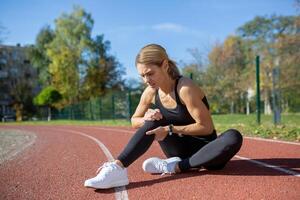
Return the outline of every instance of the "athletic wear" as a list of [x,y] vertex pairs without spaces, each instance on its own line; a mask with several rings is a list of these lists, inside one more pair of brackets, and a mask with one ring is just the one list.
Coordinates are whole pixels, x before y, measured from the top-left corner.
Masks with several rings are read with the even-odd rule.
[[128,185],[129,183],[126,169],[124,169],[115,163],[113,162],[107,162],[102,165],[97,171],[100,171],[96,177],[86,180],[84,184],[85,187],[90,187],[98,189],[104,189],[121,186]]
[[177,163],[181,161],[182,160],[178,157],[173,157],[166,159],[161,159],[156,157],[152,157],[144,161],[142,167],[145,172],[150,173],[160,173],[163,175],[168,173],[170,174],[175,173],[175,168]]
[[[181,171],[184,171],[194,167],[198,168],[203,167],[207,169],[222,169],[226,164],[239,150],[242,144],[242,136],[237,130],[231,129],[224,132],[218,138],[215,129],[210,135],[204,136],[195,136],[174,134],[170,135],[168,134],[164,140],[159,142],[160,145],[164,153],[168,158],[173,157],[179,157],[182,159],[178,164]],[[185,105],[181,103],[177,90],[178,80],[177,78],[175,86],[175,97],[177,105],[176,108],[172,109],[165,108],[160,101],[158,90],[156,93],[155,100],[155,105],[160,111],[163,116],[162,120],[154,121],[145,121],[144,125],[140,128],[137,131],[133,136],[123,151],[118,157],[118,158],[126,168],[127,167],[138,158],[147,151],[154,140],[154,135],[145,135],[147,131],[152,130],[160,126],[166,126],[170,124],[177,125],[187,125],[195,123],[195,121],[189,113]],[[201,100],[206,106],[207,110],[209,107],[206,97]]]

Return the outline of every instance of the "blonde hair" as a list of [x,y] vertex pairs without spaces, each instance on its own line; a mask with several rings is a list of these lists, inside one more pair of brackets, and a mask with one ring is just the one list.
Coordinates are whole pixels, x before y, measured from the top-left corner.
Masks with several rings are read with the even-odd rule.
[[156,65],[160,67],[165,59],[166,61],[167,59],[169,67],[167,72],[172,79],[177,79],[180,75],[180,73],[177,67],[175,62],[169,58],[166,51],[162,46],[155,44],[151,44],[144,46],[137,55],[136,58],[135,64],[137,65],[138,63],[148,65],[153,64],[151,65]]

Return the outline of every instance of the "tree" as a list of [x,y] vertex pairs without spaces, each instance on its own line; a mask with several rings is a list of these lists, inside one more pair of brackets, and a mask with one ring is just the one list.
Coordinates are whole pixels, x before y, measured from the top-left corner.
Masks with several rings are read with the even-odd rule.
[[58,102],[62,99],[62,95],[54,88],[51,86],[49,86],[45,88],[34,98],[34,104],[40,106],[47,106],[48,108],[48,121],[52,120],[51,119],[51,107],[56,107]]
[[241,38],[237,36],[228,36],[225,40],[223,44],[216,44],[209,55],[209,64],[204,76],[203,77],[203,83],[208,92],[208,97],[210,98],[213,105],[214,112],[227,112],[230,106],[230,113],[237,112],[244,112],[245,104],[245,98],[247,89],[251,86],[247,80],[248,78],[248,74],[247,72],[249,68],[245,62],[246,58],[246,53],[247,49],[246,46]]
[[80,76],[79,72],[85,70],[79,70],[86,67],[84,60],[84,56],[88,53],[89,48],[91,44],[91,32],[93,25],[93,21],[90,14],[86,13],[83,9],[79,7],[75,7],[73,12],[70,14],[64,14],[56,20],[55,37],[52,41],[48,46],[47,51],[47,55],[50,59],[51,63],[49,66],[49,71],[52,77],[51,84],[62,94],[63,98],[62,105],[72,104],[78,101],[79,92],[80,88]]
[[295,32],[297,28],[295,24],[297,17],[293,16],[278,16],[274,15],[269,17],[263,17],[259,16],[248,22],[242,26],[237,30],[238,35],[247,40],[252,49],[256,54],[261,56],[261,85],[263,96],[265,103],[265,113],[270,113],[271,106],[270,105],[271,100],[272,80],[272,71],[275,66],[275,60],[280,57],[280,53],[276,47],[276,44],[280,38],[284,35],[289,35]]
[[300,93],[299,89],[300,85],[300,47],[299,49],[300,43],[300,17],[298,16],[295,21],[294,24],[296,28],[294,32],[288,34],[284,34],[280,35],[280,36],[275,44],[275,47],[278,52],[279,57],[279,61],[278,63],[281,70],[280,79],[280,88],[282,100],[282,106],[286,111],[299,112],[300,106]]
[[104,35],[96,36],[96,37],[91,46],[90,54],[90,58],[88,61],[88,67],[86,71],[86,75],[83,80],[83,92],[82,99],[90,99],[91,97],[95,97],[103,95],[107,92],[107,89],[120,89],[124,84],[122,78],[124,72],[122,67],[115,57],[108,54],[110,47],[110,41],[104,41]]
[[190,77],[199,85],[203,85],[203,80],[207,64],[207,61],[204,60],[204,57],[202,52],[201,52],[196,48],[191,48],[187,50],[192,56],[194,58],[195,62],[188,64],[184,64],[184,66],[182,70],[183,75]]
[[38,72],[39,82],[42,87],[46,87],[50,85],[51,83],[51,77],[49,71],[49,66],[51,62],[50,58],[47,55],[47,49],[48,45],[52,42],[55,36],[54,32],[51,28],[50,26],[46,26],[41,29],[36,38],[36,40],[35,45],[31,46],[29,52],[29,57],[33,66],[37,69]]

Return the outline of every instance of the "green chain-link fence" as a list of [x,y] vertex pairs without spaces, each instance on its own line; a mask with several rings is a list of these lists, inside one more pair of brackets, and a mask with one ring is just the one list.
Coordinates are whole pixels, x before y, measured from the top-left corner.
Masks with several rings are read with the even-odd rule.
[[[52,109],[51,116],[52,119],[58,119],[81,120],[93,120],[116,119],[130,119],[138,104],[141,95],[141,91],[135,90],[137,91],[125,91],[111,92],[104,96],[95,98],[88,101],[80,102],[76,104],[68,106],[60,110]],[[38,118],[46,120],[48,113],[46,108],[40,110]]]

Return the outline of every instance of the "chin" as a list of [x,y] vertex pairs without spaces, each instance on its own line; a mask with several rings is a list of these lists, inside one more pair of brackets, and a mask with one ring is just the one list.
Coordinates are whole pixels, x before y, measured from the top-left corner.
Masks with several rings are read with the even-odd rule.
[[149,85],[151,88],[155,89],[159,88],[155,85]]

